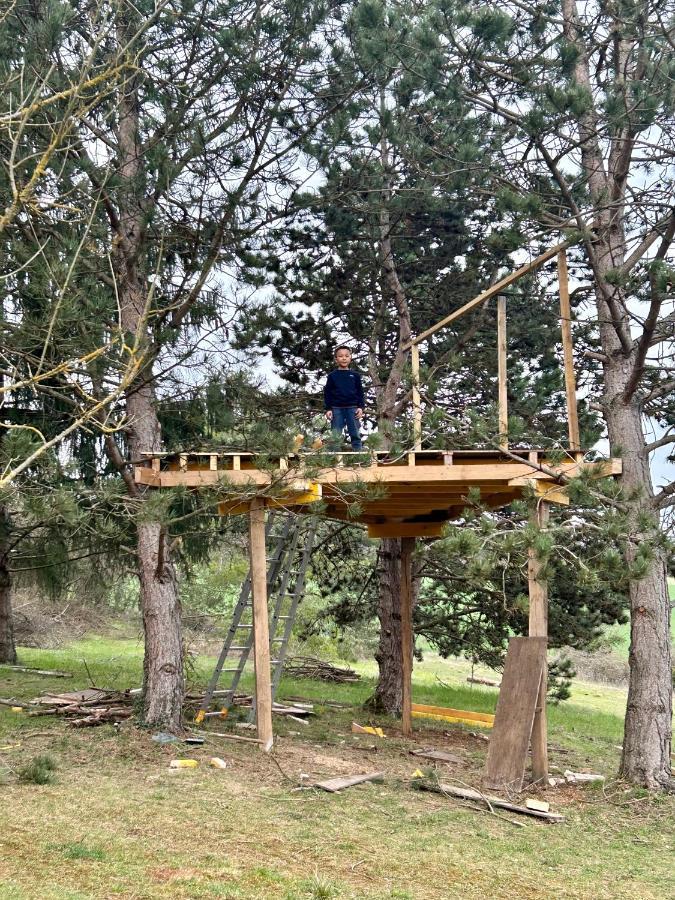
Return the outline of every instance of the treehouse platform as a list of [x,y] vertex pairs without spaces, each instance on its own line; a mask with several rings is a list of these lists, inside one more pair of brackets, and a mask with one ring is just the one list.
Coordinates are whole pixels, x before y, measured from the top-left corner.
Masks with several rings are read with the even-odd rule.
[[484,507],[496,510],[532,492],[546,502],[567,504],[566,482],[585,471],[598,478],[621,473],[621,461],[616,459],[588,463],[579,451],[572,451],[564,458],[550,456],[549,450],[415,450],[394,458],[386,452],[296,454],[282,457],[257,456],[252,453],[148,453],[133,469],[136,483],[155,488],[211,489],[220,515],[248,514],[253,497],[267,507],[286,507],[298,513],[320,512],[323,517],[366,525],[372,538],[399,537],[439,538],[446,523],[462,516],[463,511],[476,497]]
[[[595,478],[621,475],[621,460],[587,461],[581,447],[577,409],[566,248],[567,241],[546,250],[398,348],[410,354],[413,449],[396,456],[391,451],[354,453],[309,452],[277,457],[252,453],[146,453],[134,462],[134,477],[137,484],[160,489],[181,487],[200,491],[206,504],[223,515],[245,514],[248,518],[256,695],[257,742],[268,752],[273,742],[267,588],[265,509],[283,507],[302,515],[316,513],[328,518],[366,526],[372,538],[400,538],[400,612],[402,727],[404,736],[412,733],[413,592],[412,561],[416,539],[440,537],[446,523],[461,518],[466,508],[478,502],[487,509],[499,509],[527,496],[538,498],[530,519],[539,530],[547,527],[551,504],[569,504],[567,485],[582,473]],[[560,302],[560,319],[569,446],[567,452],[511,448],[508,437],[507,344],[507,288],[557,256]],[[483,308],[495,296],[497,300],[497,365],[499,445],[496,449],[423,450],[423,409],[426,401],[420,376],[420,348],[431,336],[474,309]],[[511,639],[484,775],[488,786],[520,791],[530,746],[534,782],[545,787],[548,771],[546,707],[546,652],[548,628],[548,594],[545,563],[532,546],[528,551],[529,635]]]

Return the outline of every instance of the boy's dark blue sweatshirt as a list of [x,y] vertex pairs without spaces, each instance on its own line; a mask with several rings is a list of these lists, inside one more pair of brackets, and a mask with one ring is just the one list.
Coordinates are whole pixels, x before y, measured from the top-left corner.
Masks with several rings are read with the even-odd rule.
[[354,407],[363,409],[365,405],[361,377],[358,372],[348,369],[336,369],[329,374],[324,389],[324,401],[325,409]]

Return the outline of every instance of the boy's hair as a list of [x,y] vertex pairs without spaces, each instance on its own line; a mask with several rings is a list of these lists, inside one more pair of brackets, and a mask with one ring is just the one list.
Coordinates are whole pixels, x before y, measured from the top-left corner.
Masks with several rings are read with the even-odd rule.
[[350,354],[351,356],[352,352],[352,351],[350,347],[344,344],[337,347],[336,346],[334,353],[335,357],[340,350],[347,350]]

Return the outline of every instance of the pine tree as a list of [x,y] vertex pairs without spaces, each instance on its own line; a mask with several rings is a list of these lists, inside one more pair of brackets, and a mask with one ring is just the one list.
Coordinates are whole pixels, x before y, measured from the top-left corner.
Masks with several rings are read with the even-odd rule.
[[[121,359],[109,353],[82,367],[80,391],[99,402],[111,392],[123,402],[114,406],[117,421],[103,407],[93,423],[103,432],[105,452],[126,485],[136,516],[136,550],[146,642],[144,690],[146,723],[178,728],[183,694],[180,606],[164,506],[135,485],[131,465],[142,453],[162,450],[162,438],[157,406],[163,372],[196,353],[206,331],[220,324],[233,307],[218,270],[238,263],[245,239],[282,213],[292,191],[294,167],[300,147],[319,120],[344,100],[334,92],[329,109],[323,107],[333,65],[326,58],[332,25],[324,3],[203,2],[121,3],[107,8],[106,38],[97,42],[90,26],[88,4],[17,5],[6,21],[37,64],[43,92],[56,98],[46,109],[46,121],[30,132],[38,156],[50,146],[55,123],[66,123],[65,140],[47,159],[50,201],[27,233],[34,250],[22,261],[17,293],[25,316],[29,295],[39,298],[35,316],[46,357],[53,361],[83,355],[75,348],[106,346],[108,335],[118,335]],[[120,76],[88,89],[88,102],[71,111],[64,90],[85,59],[100,72],[118,68]],[[44,268],[57,265],[67,273],[50,284]],[[134,359],[132,370],[122,368],[125,353]],[[66,393],[63,377],[53,389]]]
[[[482,172],[500,136],[485,142],[482,118],[473,116],[453,85],[439,82],[441,51],[431,21],[404,4],[395,6],[369,1],[358,5],[346,26],[351,51],[337,51],[344,79],[351,83],[351,104],[330,120],[308,147],[323,178],[318,189],[304,196],[305,204],[290,226],[270,232],[267,253],[263,245],[252,259],[251,278],[256,279],[262,266],[277,289],[276,310],[267,302],[251,313],[238,345],[268,346],[282,376],[292,385],[306,390],[309,409],[318,410],[318,379],[329,368],[335,343],[346,340],[352,345],[356,364],[366,371],[378,445],[395,452],[411,444],[408,343],[413,326],[417,334],[463,304],[491,282],[524,238],[510,212],[484,197]],[[496,342],[493,309],[487,307],[432,338],[422,350],[427,411],[426,446],[468,446],[467,424],[478,416],[481,426],[480,447],[496,437]],[[555,353],[559,323],[554,299],[532,278],[510,302],[513,364],[510,380],[512,411],[534,443],[561,441],[565,427],[561,371]],[[380,678],[374,702],[391,713],[400,709],[400,640],[398,615],[400,540],[384,539],[379,556]],[[451,171],[440,161],[446,154],[458,163]],[[593,433],[593,419],[583,410],[583,424]]]
[[[492,184],[535,231],[554,228],[565,231],[578,248],[573,259],[587,284],[581,315],[595,322],[600,347],[591,353],[601,368],[599,402],[613,454],[622,457],[624,500],[628,513],[624,563],[633,575],[630,586],[631,624],[630,681],[621,770],[626,779],[653,789],[669,786],[672,700],[669,600],[666,581],[666,553],[659,518],[672,506],[675,489],[673,482],[655,491],[649,467],[650,451],[673,442],[675,380],[670,347],[673,325],[673,240],[675,232],[671,170],[673,159],[672,23],[667,3],[602,3],[592,6],[564,0],[561,7],[552,4],[438,3],[438,30],[448,38],[446,67],[452,78],[461,73],[464,98],[482,112],[491,112],[496,130],[508,136],[491,170]],[[650,443],[645,432],[645,417],[652,417],[666,433]]]

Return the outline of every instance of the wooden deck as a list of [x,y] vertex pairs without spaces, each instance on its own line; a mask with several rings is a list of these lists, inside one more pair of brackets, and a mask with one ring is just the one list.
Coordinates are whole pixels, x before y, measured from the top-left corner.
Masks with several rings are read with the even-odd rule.
[[135,482],[152,487],[215,488],[220,499],[219,512],[224,515],[248,512],[251,497],[263,497],[268,506],[286,506],[305,512],[317,501],[323,501],[322,514],[330,518],[365,524],[371,537],[439,537],[445,523],[461,516],[471,489],[479,491],[482,504],[490,508],[502,508],[532,489],[547,502],[567,503],[564,482],[587,469],[598,477],[621,474],[621,461],[615,459],[592,463],[584,462],[582,454],[571,452],[564,462],[548,460],[544,450],[456,450],[452,451],[418,450],[393,459],[386,453],[302,454],[273,458],[246,453],[224,453],[148,454],[134,467]]

